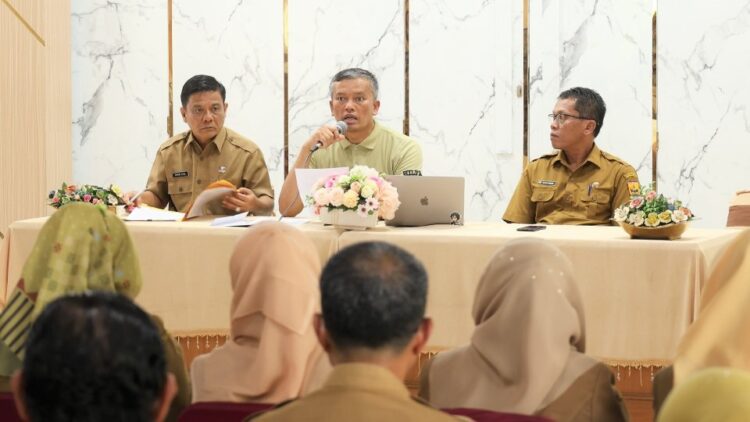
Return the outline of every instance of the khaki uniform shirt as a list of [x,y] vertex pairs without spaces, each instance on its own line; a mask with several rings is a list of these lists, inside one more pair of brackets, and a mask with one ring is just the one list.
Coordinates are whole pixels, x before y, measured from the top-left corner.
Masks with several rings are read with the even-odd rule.
[[[215,138],[203,149],[188,130],[169,139],[160,146],[149,176],[146,189],[158,196],[163,203],[168,203],[170,209],[184,212],[189,204],[211,183],[224,178],[236,186],[249,188],[258,197],[265,195],[274,198],[268,171],[261,151],[254,143],[228,128],[222,128]],[[228,210],[215,210],[220,214],[228,213]]]
[[429,421],[434,422],[447,421],[456,422],[456,418],[417,401],[411,398],[409,392],[402,381],[396,378],[390,371],[377,365],[360,363],[337,364],[321,389],[252,420],[260,422],[289,421],[378,421]]
[[503,217],[505,221],[515,223],[573,224],[582,225],[610,224],[614,209],[628,201],[631,195],[640,193],[638,177],[634,168],[621,159],[602,151],[595,145],[583,165],[573,172],[565,165],[567,161],[563,152],[543,156],[531,162],[526,168]]
[[389,175],[416,175],[421,174],[422,162],[422,153],[421,148],[417,142],[403,134],[392,130],[375,122],[375,126],[372,132],[359,144],[353,144],[346,139],[338,142],[324,149],[320,149],[313,154],[310,160],[310,168],[352,167],[358,165],[364,165],[375,169],[379,172]]

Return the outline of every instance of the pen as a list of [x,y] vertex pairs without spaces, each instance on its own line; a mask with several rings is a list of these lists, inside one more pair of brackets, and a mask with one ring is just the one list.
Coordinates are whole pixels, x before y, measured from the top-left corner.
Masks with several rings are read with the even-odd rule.
[[144,189],[140,191],[136,194],[136,195],[131,198],[130,198],[129,202],[132,204],[135,204],[136,200],[144,193],[147,191]]

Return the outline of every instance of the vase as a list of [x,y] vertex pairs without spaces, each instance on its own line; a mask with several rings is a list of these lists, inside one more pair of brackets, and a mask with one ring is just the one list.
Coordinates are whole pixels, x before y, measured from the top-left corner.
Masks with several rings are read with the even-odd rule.
[[364,216],[359,215],[356,211],[336,209],[330,210],[326,208],[322,208],[320,212],[320,221],[324,224],[331,225],[349,230],[364,230],[376,226],[378,221],[377,214],[375,213]]
[[687,228],[687,222],[669,224],[655,227],[635,226],[620,221],[620,225],[631,238],[644,239],[650,239],[673,240],[679,239]]

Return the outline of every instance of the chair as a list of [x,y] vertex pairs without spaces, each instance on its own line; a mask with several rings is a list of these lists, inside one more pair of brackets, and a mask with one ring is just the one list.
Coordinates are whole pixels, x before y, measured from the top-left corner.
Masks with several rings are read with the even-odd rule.
[[449,409],[440,409],[444,412],[452,415],[463,416],[470,418],[476,422],[554,422],[549,419],[537,416],[524,415],[511,413],[503,413],[480,409],[458,408],[451,408]]
[[738,226],[750,226],[750,190],[741,190],[736,193],[730,204],[727,221],[727,227]]
[[249,415],[258,412],[267,410],[275,406],[271,404],[247,403],[219,402],[200,402],[192,404],[185,409],[178,419],[179,422],[211,422],[215,421],[234,422],[240,422]]
[[22,422],[22,420],[19,415],[18,415],[13,396],[11,393],[0,393],[0,421],[7,422]]

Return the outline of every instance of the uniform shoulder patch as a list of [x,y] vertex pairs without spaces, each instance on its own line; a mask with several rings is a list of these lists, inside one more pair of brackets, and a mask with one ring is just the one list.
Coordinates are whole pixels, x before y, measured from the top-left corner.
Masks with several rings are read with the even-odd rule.
[[237,147],[246,151],[250,153],[254,153],[260,149],[254,142],[232,130],[227,128],[227,136],[226,141]]
[[166,141],[160,146],[159,150],[162,150],[172,146],[173,145],[179,142],[183,141],[188,138],[189,134],[189,130],[178,134],[170,138]]
[[640,195],[641,191],[641,187],[639,182],[637,174],[633,171],[628,171],[623,174],[623,176],[626,181],[628,188],[629,192],[631,196]]

